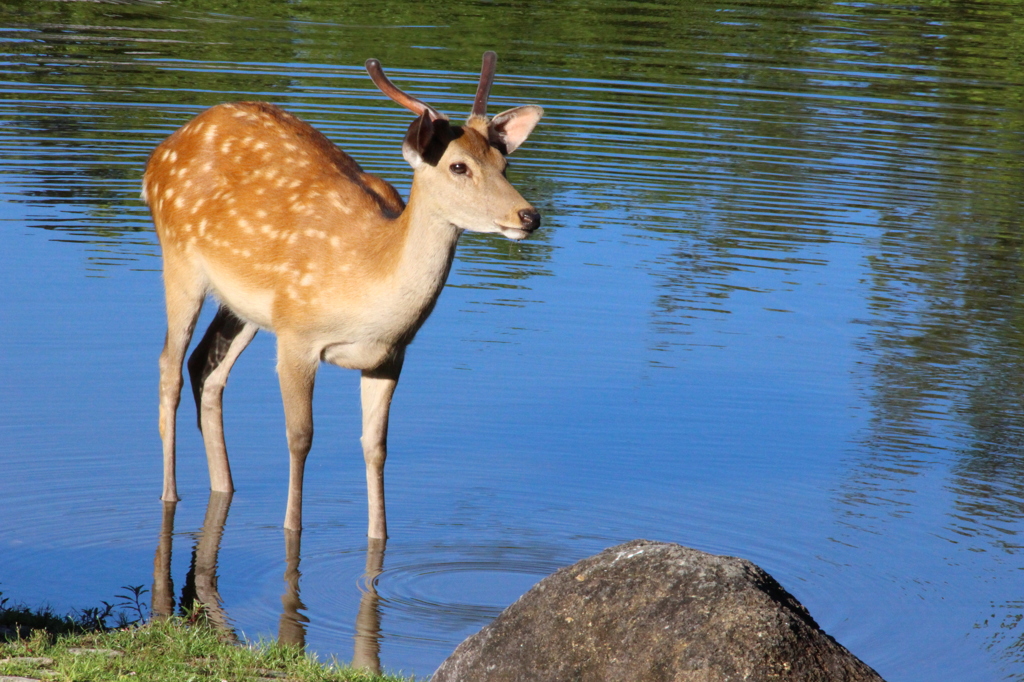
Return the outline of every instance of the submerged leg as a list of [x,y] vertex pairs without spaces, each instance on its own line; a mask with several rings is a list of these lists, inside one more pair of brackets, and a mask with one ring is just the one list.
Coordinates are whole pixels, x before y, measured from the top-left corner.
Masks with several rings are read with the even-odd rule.
[[211,491],[202,530],[195,545],[192,560],[192,575],[196,599],[203,608],[211,624],[224,633],[229,641],[237,642],[237,636],[223,607],[223,601],[219,593],[217,571],[220,546],[232,498],[232,493]]
[[362,593],[356,620],[354,653],[351,665],[355,668],[365,668],[375,674],[381,674],[380,651],[381,629],[380,599],[376,587],[376,581],[383,571],[384,552],[386,545],[386,540],[370,538],[367,545],[366,568],[362,580],[365,589]]
[[176,502],[163,502],[162,521],[158,546],[154,561],[154,577],[151,595],[151,612],[153,619],[163,619],[172,615],[174,607],[173,587],[171,572],[172,547]]
[[387,435],[390,406],[403,364],[404,348],[394,359],[374,370],[363,371],[361,379],[362,429],[361,440],[366,468],[369,519],[368,524],[368,536],[373,539],[386,540],[387,536],[384,489],[384,467],[387,454]]
[[164,265],[164,276],[168,327],[164,347],[160,357],[160,385],[159,427],[163,448],[163,488],[162,499],[166,502],[177,501],[175,448],[176,444],[176,412],[179,404],[182,385],[182,363],[205,297],[200,278],[183,264],[175,262],[165,254]]
[[279,622],[278,641],[282,643],[305,647],[306,641],[306,629],[309,619],[304,613],[307,607],[301,600],[299,582],[301,575],[299,568],[300,563],[301,531],[288,530],[284,530],[286,554],[286,570],[284,576],[286,589],[281,598],[283,609]]
[[253,339],[258,329],[254,324],[242,321],[225,307],[221,306],[203,337],[187,361],[193,394],[196,402],[199,427],[203,436],[208,462],[212,491],[227,492],[234,491],[223,431],[222,397],[230,371],[236,360]]

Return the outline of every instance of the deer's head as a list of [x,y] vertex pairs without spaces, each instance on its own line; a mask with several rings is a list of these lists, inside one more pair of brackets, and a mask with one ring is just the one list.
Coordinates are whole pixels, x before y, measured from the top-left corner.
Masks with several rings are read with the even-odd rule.
[[540,213],[521,196],[505,177],[506,157],[524,143],[544,113],[542,107],[531,105],[514,108],[487,119],[486,107],[496,63],[495,52],[486,52],[472,112],[463,126],[452,126],[445,115],[400,90],[384,75],[379,62],[374,59],[367,60],[366,67],[375,84],[389,97],[419,116],[410,126],[403,142],[403,155],[414,170],[413,195],[428,192],[430,199],[447,221],[459,229],[488,233],[499,233],[516,240],[524,238],[540,226]]

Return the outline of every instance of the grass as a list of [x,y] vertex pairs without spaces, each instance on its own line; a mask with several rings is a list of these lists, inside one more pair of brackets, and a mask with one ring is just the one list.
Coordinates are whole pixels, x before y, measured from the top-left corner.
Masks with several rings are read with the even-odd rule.
[[[208,623],[201,610],[186,617],[171,617],[148,622],[130,621],[126,610],[114,615],[116,604],[60,616],[47,609],[33,609],[11,604],[0,595],[0,675],[64,682],[105,682],[109,681],[184,682],[409,682],[407,678],[378,675],[344,666],[335,661],[324,665],[298,647],[271,642],[239,645]],[[118,624],[111,627],[106,621],[115,618]],[[136,607],[140,592],[136,591]]]

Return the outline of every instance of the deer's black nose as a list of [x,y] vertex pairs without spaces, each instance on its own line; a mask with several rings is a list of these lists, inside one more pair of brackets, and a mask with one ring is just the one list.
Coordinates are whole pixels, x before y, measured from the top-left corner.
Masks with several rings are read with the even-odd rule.
[[540,226],[541,218],[540,213],[532,208],[518,211],[518,215],[521,221],[523,229],[531,232],[535,230]]

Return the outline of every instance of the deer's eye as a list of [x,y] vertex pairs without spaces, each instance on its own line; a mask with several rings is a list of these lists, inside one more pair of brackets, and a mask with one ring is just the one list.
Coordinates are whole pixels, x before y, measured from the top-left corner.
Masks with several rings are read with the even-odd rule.
[[468,167],[465,163],[457,162],[450,165],[450,170],[453,174],[460,175],[466,175],[469,171]]

